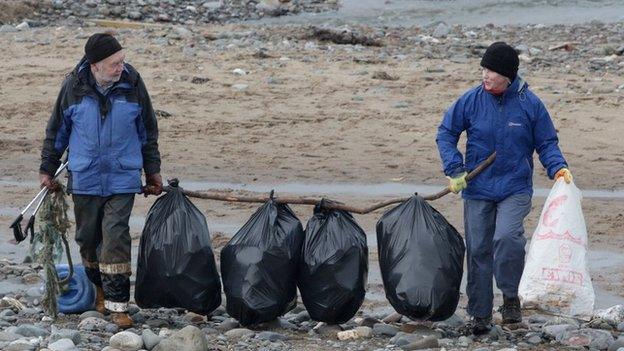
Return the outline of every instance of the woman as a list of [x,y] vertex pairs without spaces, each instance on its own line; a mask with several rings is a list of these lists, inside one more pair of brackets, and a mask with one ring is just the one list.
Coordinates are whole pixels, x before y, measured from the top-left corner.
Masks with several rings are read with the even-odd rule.
[[[472,330],[473,334],[483,334],[490,330],[493,305],[492,275],[496,280],[497,286],[503,292],[504,303],[500,310],[504,324],[521,322],[522,318],[517,292],[524,265],[525,243],[523,221],[531,207],[533,164],[533,152],[537,151],[540,160],[551,179],[562,177],[569,183],[572,177],[565,160],[558,146],[557,134],[549,115],[540,99],[530,90],[522,78],[517,75],[519,60],[516,50],[504,42],[496,42],[488,47],[481,61],[482,71],[482,84],[469,90],[452,105],[446,113],[439,128],[436,140],[446,175],[449,179],[451,189],[455,194],[461,191],[464,202],[464,213],[468,279],[467,283],[468,313],[473,317]],[[469,184],[465,180],[466,174],[495,151],[497,155],[495,162]],[[456,147],[460,136],[465,130],[467,134],[465,159]]]

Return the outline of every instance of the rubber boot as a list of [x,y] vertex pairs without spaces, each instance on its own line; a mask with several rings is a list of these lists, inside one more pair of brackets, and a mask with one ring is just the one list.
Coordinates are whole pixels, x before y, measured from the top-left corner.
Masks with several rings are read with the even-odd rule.
[[103,288],[100,286],[96,286],[95,310],[103,314],[107,314],[107,311],[105,307],[105,297]]
[[129,317],[128,313],[122,312],[111,312],[111,319],[113,323],[117,325],[120,329],[127,329],[132,327],[133,325],[133,320]]

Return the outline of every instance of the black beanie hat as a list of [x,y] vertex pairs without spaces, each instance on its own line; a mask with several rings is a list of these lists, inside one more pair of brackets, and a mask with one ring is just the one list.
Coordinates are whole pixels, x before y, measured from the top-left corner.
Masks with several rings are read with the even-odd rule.
[[122,50],[122,47],[116,39],[112,35],[105,33],[97,33],[90,36],[85,45],[85,55],[89,63],[93,64],[98,62],[104,59],[121,50]]
[[519,63],[518,54],[514,48],[504,42],[495,42],[488,47],[481,61],[480,65],[483,67],[507,77],[512,81],[514,80],[517,74]]

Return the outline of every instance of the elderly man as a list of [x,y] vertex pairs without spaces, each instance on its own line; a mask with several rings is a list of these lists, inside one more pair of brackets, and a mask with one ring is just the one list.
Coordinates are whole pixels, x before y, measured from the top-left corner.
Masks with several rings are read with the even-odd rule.
[[[46,134],[41,155],[40,184],[53,190],[58,186],[53,180],[53,175],[59,166],[62,154],[68,149],[68,164],[69,178],[67,188],[73,199],[76,224],[76,239],[88,277],[96,285],[96,309],[102,313],[111,312],[111,320],[121,328],[129,328],[134,324],[126,312],[129,298],[131,267],[131,241],[128,224],[136,193],[159,195],[162,191],[162,179],[160,175],[160,156],[157,143],[158,133],[157,123],[147,90],[138,72],[130,65],[124,62],[125,52],[117,40],[110,34],[98,33],[90,37],[85,46],[85,55],[64,81],[46,129]],[[142,187],[141,168],[145,170],[147,186]]]

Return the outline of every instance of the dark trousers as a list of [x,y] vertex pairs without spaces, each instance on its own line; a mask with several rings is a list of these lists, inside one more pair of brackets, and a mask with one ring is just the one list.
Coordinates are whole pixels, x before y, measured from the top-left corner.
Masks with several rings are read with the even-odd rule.
[[464,199],[464,215],[467,253],[467,280],[468,312],[471,316],[483,318],[492,316],[493,305],[493,276],[497,285],[505,297],[517,297],[518,287],[524,266],[526,240],[524,236],[523,220],[531,210],[531,196],[527,194],[519,194],[510,196],[500,202]]
[[89,279],[97,286],[103,287],[105,296],[105,305],[108,310],[116,312],[126,312],[130,294],[131,256],[131,239],[129,231],[129,221],[134,201],[134,194],[119,194],[107,197],[84,195],[73,195],[76,226],[76,235],[75,239],[79,246],[82,261]]

